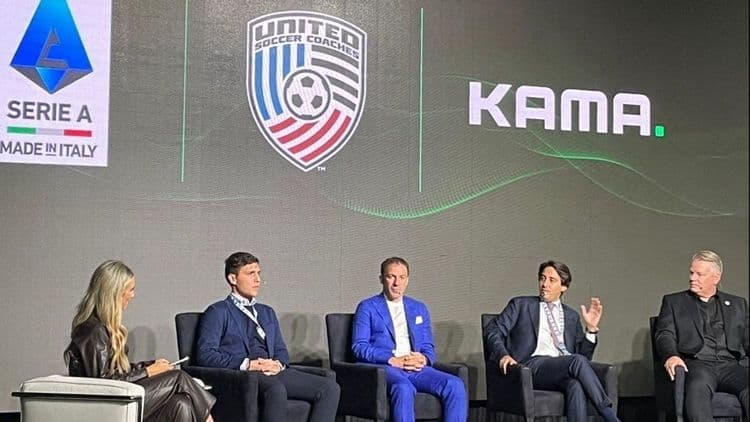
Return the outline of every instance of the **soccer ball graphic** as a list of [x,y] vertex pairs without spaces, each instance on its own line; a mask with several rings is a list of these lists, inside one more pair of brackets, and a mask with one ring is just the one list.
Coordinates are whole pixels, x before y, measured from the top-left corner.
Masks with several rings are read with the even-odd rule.
[[287,108],[293,115],[302,120],[313,120],[318,118],[327,110],[331,97],[330,88],[326,79],[318,73],[307,69],[303,69],[289,75],[286,80],[284,87],[284,98]]

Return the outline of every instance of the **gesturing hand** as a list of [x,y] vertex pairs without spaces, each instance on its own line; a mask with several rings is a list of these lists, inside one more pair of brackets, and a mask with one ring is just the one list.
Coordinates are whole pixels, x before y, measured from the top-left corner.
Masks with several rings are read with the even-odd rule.
[[588,306],[581,305],[581,314],[589,332],[594,332],[598,331],[598,327],[603,311],[603,305],[598,297],[591,297]]

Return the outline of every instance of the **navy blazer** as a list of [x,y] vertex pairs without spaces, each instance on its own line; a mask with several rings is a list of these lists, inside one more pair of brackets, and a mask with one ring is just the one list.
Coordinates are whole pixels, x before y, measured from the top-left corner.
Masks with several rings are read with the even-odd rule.
[[[700,351],[703,346],[703,323],[696,299],[690,291],[686,290],[664,296],[655,329],[655,342],[657,351],[662,360],[677,355],[683,357],[692,357]],[[719,302],[721,313],[723,317],[727,348],[740,360],[747,360],[750,339],[747,302],[744,298],[717,291],[716,298]]]
[[[396,348],[394,327],[385,297],[382,293],[364,300],[358,304],[353,320],[352,335],[352,350],[357,361],[369,363],[384,364],[393,356]],[[436,356],[429,313],[427,307],[420,301],[404,296],[403,300],[412,351],[422,353],[428,360],[428,365],[433,365],[436,360]]]
[[[494,363],[499,361],[504,355],[509,355],[518,362],[522,362],[528,359],[536,349],[538,341],[540,306],[541,299],[537,296],[522,296],[511,299],[503,311],[489,323],[485,333],[485,343],[489,349],[489,360]],[[563,335],[566,347],[569,352],[582,355],[591,360],[596,344],[587,340],[582,328],[579,313],[563,303],[564,323],[564,331]]]
[[[256,330],[255,325],[248,316],[238,309],[231,299],[227,298],[209,306],[204,313],[199,324],[197,343],[197,365],[202,366],[235,369],[239,369],[245,358],[253,359],[257,356],[250,356],[250,340],[255,334]],[[258,314],[258,320],[266,335],[266,345],[268,350],[269,358],[278,360],[285,365],[289,365],[289,355],[282,336],[278,320],[273,309],[269,306],[256,303],[255,308]]]

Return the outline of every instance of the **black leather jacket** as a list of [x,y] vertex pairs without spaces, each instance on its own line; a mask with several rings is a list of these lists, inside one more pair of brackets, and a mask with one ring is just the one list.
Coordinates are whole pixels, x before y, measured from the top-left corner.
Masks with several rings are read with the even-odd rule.
[[145,367],[153,363],[153,361],[146,361],[132,364],[129,373],[113,373],[110,369],[110,363],[112,355],[110,336],[105,326],[96,316],[92,315],[89,319],[75,328],[71,335],[71,342],[63,354],[69,370],[69,375],[73,376],[116,379],[131,382],[135,382],[148,376]]

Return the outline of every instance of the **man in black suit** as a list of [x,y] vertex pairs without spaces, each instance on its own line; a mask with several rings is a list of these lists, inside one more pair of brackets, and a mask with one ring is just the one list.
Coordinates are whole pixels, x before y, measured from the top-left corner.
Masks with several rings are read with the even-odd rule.
[[745,299],[718,290],[723,268],[721,258],[713,251],[700,251],[693,255],[690,270],[690,289],[664,296],[656,326],[655,343],[659,355],[664,361],[664,367],[673,381],[677,365],[686,369],[685,413],[689,421],[713,421],[711,402],[715,391],[722,391],[737,395],[742,405],[746,421],[748,417],[748,361],[749,337],[748,305]]
[[545,261],[538,268],[539,296],[514,297],[501,313],[487,326],[485,343],[491,348],[490,362],[496,362],[504,374],[508,367],[520,363],[531,368],[534,389],[562,391],[565,395],[567,420],[573,422],[587,421],[587,397],[606,422],[618,421],[615,410],[590,363],[597,342],[598,325],[604,308],[598,298],[591,298],[588,307],[581,305],[581,313],[587,329],[584,335],[578,312],[561,302],[561,296],[569,288],[572,278],[569,268],[563,263],[556,261]]

